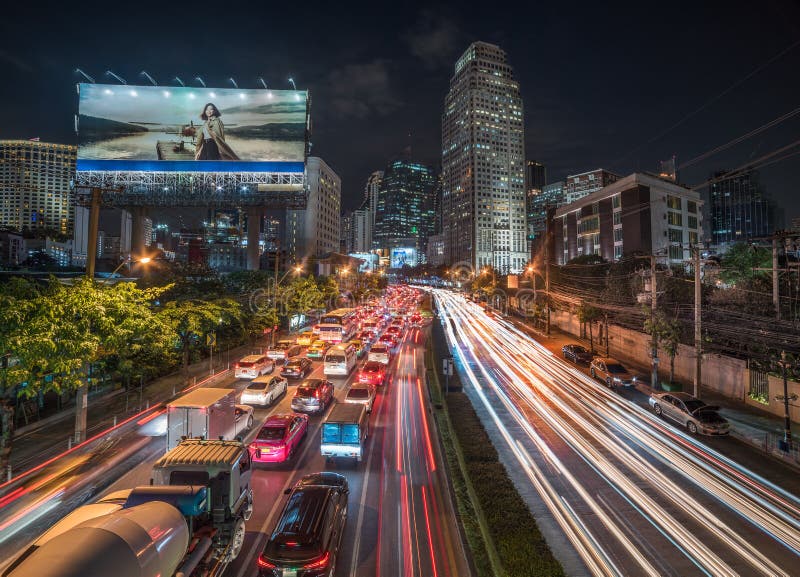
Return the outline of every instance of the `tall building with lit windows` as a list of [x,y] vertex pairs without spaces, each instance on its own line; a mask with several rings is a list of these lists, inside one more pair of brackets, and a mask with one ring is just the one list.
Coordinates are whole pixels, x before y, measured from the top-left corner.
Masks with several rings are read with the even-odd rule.
[[418,258],[423,259],[426,252],[428,237],[433,234],[435,225],[434,196],[436,185],[436,177],[433,168],[405,159],[392,161],[384,172],[377,197],[373,235],[373,249],[389,251],[401,248],[416,249]]
[[502,48],[483,42],[475,42],[469,46],[456,63],[442,118],[442,210],[445,259],[449,264],[464,262],[478,269],[491,265],[503,273],[522,271],[529,259],[527,249],[523,103],[519,86]]
[[71,182],[74,178],[78,147],[70,145],[21,140],[1,140],[0,145],[0,225],[20,231],[27,230],[49,230],[68,235],[72,233],[74,218],[72,203]]

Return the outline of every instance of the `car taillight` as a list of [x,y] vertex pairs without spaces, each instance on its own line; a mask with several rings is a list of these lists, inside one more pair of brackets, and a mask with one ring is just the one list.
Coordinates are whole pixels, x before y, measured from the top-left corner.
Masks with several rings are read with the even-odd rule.
[[320,569],[327,567],[330,559],[330,552],[326,552],[323,556],[312,562],[303,566],[303,569],[307,570]]
[[314,394],[315,398],[320,398],[320,391],[317,389]]
[[234,366],[234,368],[239,368],[239,364],[237,363],[235,363]]
[[265,569],[275,569],[278,567],[274,564],[273,564],[265,559],[262,554],[257,558],[257,563],[258,567]]

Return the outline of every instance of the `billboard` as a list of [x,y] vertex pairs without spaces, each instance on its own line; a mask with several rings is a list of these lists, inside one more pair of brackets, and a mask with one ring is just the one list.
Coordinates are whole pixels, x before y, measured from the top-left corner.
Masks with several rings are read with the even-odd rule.
[[418,264],[417,253],[417,248],[392,248],[391,251],[390,268],[401,268],[406,265],[413,267]]
[[132,170],[238,172],[303,172],[305,158],[308,120],[307,91],[79,84],[78,145],[78,170]]
[[377,254],[369,253],[349,253],[348,256],[355,258],[360,259],[364,261],[359,267],[359,272],[365,272],[377,270],[378,266],[379,258]]

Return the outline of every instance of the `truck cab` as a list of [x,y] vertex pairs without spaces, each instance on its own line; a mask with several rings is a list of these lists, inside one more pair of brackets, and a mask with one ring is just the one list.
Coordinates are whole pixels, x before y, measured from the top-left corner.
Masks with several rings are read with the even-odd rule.
[[356,462],[361,462],[364,452],[369,429],[368,415],[365,406],[360,404],[340,404],[335,405],[324,422],[321,429],[321,454],[328,459],[336,457],[354,458]]

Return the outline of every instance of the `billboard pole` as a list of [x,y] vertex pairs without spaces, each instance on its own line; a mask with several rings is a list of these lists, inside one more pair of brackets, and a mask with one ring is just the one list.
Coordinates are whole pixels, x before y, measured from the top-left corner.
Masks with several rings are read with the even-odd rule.
[[96,187],[92,187],[90,194],[90,207],[86,269],[86,276],[90,279],[94,279],[97,250],[100,203],[102,190]]

